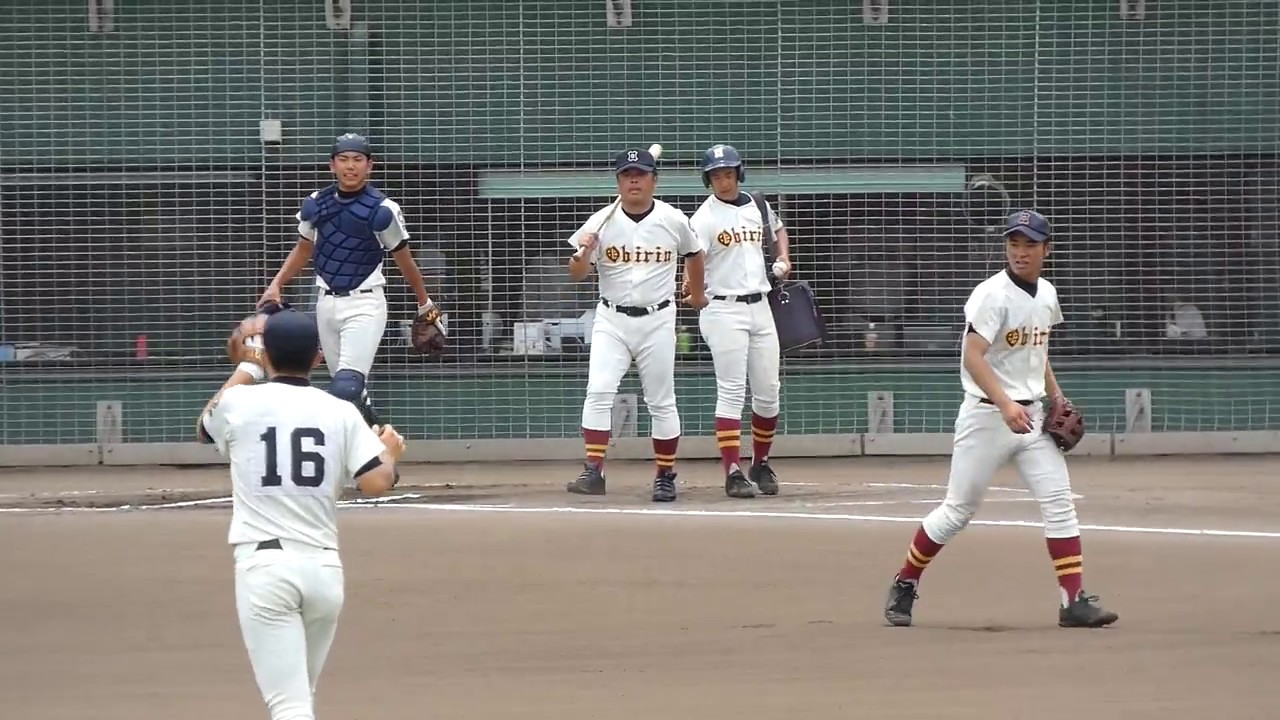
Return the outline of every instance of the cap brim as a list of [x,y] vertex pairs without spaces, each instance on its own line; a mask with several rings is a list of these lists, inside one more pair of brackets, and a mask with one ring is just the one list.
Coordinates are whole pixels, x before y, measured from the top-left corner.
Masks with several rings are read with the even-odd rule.
[[1031,240],[1037,242],[1042,242],[1048,239],[1048,234],[1042,233],[1027,226],[1019,226],[1005,230],[1003,234],[1006,237],[1014,233],[1021,233]]
[[657,171],[654,166],[638,162],[634,162],[630,163],[627,163],[619,167],[615,170],[615,174],[620,173],[628,169],[640,169],[651,173]]

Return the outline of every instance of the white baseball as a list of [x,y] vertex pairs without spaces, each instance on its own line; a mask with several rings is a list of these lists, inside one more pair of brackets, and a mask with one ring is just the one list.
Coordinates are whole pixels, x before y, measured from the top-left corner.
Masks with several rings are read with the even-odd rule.
[[773,275],[778,278],[782,278],[788,269],[787,263],[781,260],[777,260],[772,266]]
[[656,159],[660,158],[663,152],[663,145],[655,143],[649,147],[649,151],[652,156]]

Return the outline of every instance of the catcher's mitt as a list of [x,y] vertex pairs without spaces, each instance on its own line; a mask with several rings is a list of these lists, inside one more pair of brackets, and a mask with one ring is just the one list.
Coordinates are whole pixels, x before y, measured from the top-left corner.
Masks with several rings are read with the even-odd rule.
[[1077,407],[1069,400],[1064,397],[1055,397],[1050,401],[1050,405],[1043,424],[1043,431],[1052,437],[1055,443],[1064,453],[1069,451],[1076,446],[1085,435],[1085,423],[1083,415]]
[[288,303],[267,302],[253,314],[246,316],[233,330],[227,341],[226,349],[228,359],[233,365],[245,361],[262,365],[262,347],[261,338],[268,316],[291,307]]
[[442,355],[446,347],[448,338],[447,329],[447,317],[433,302],[429,301],[420,307],[411,329],[411,344],[415,351],[421,354],[436,356]]

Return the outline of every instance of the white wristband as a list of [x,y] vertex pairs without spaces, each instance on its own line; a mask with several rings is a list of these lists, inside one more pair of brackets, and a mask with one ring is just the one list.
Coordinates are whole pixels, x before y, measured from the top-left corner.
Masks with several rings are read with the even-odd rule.
[[249,374],[254,378],[255,382],[259,382],[263,380],[265,376],[265,372],[260,365],[246,361],[241,361],[237,367],[237,371],[245,372]]

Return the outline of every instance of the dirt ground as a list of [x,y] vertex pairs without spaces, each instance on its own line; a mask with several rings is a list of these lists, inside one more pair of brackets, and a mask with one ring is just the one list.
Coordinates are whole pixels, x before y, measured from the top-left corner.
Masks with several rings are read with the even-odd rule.
[[[1075,459],[1071,468],[1085,534],[1085,584],[1122,618],[1106,630],[1067,630],[1056,627],[1056,589],[1033,503],[1011,474],[1002,475],[975,523],[938,557],[922,583],[914,628],[885,628],[880,608],[916,522],[943,494],[945,459],[777,460],[783,494],[749,501],[725,499],[714,462],[682,463],[680,501],[667,507],[647,502],[650,467],[633,462],[609,465],[610,496],[584,499],[562,491],[578,466],[566,464],[410,466],[394,502],[346,505],[340,517],[347,582],[347,603],[317,700],[321,719],[445,718],[606,719],[1067,718],[1256,719],[1280,717],[1280,618],[1275,611],[1280,589],[1280,458]],[[95,468],[4,472],[0,477],[0,639],[0,706],[6,719],[266,718],[235,623],[225,469]]]

